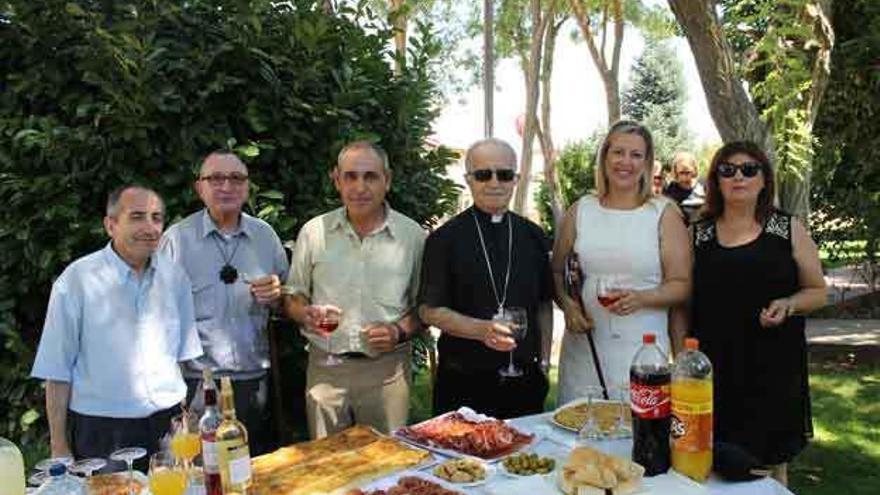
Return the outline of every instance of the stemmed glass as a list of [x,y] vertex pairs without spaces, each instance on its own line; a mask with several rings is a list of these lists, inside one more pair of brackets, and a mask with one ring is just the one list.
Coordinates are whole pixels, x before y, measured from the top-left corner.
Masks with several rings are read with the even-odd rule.
[[141,447],[127,447],[116,450],[110,454],[110,459],[115,461],[126,462],[127,466],[129,491],[131,495],[135,494],[133,483],[133,461],[142,458],[147,455],[147,450]]
[[602,386],[587,386],[585,390],[587,401],[587,414],[585,422],[578,431],[578,441],[586,441],[601,440],[604,436],[594,405],[603,397]]
[[70,471],[72,472],[81,474],[87,478],[91,477],[94,471],[98,471],[107,465],[107,461],[102,458],[89,458],[85,459],[82,459],[73,463],[70,467]]
[[618,410],[615,422],[611,432],[611,437],[617,439],[623,439],[632,437],[632,428],[630,414],[631,407],[630,404],[630,393],[629,386],[625,385],[621,385],[612,388],[612,394],[611,398],[617,402],[618,406]]
[[[626,290],[627,286],[624,280],[624,276],[617,274],[604,274],[598,275],[595,279],[597,300],[602,307],[606,309],[618,301],[622,296],[621,291]],[[620,339],[622,335],[614,330],[614,314],[609,314],[609,331],[612,339]]]
[[167,452],[159,452],[150,457],[149,479],[150,491],[152,495],[182,495],[186,489],[187,485],[187,477],[186,472],[179,464],[179,459]]
[[331,334],[338,328],[341,318],[342,310],[337,307],[328,305],[321,308],[321,315],[317,321],[317,325],[319,329],[327,334],[326,338],[327,344],[327,356],[323,364],[326,366],[338,366],[344,361],[332,352],[332,341]]
[[[518,307],[511,307],[507,308],[503,308],[493,319],[510,329],[512,338],[518,343],[522,342],[526,335],[528,326],[527,313],[526,309]],[[499,375],[503,377],[519,377],[523,375],[523,371],[514,364],[514,350],[509,351],[509,363],[507,367],[499,369]]]
[[171,450],[175,457],[182,461],[185,472],[190,474],[192,461],[201,451],[201,440],[198,431],[198,418],[189,411],[184,410],[180,415],[174,417],[171,421],[172,435],[170,444]]

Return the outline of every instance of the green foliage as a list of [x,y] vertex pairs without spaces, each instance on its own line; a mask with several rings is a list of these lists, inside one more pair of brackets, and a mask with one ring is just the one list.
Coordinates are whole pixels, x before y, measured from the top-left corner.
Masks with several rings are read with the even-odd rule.
[[721,4],[726,35],[739,56],[739,69],[749,83],[751,96],[762,118],[773,136],[775,162],[779,181],[779,195],[782,208],[797,214],[805,214],[813,156],[813,139],[810,120],[811,91],[815,82],[813,68],[816,56],[825,41],[818,37],[814,26],[815,22],[808,13],[817,2],[813,0],[723,0]]
[[868,0],[837,0],[834,5],[834,26],[837,42],[832,63],[832,75],[814,131],[818,141],[813,179],[812,201],[816,211],[811,220],[813,230],[824,250],[828,251],[832,260],[846,252],[841,252],[855,240],[864,241],[860,258],[873,268],[875,277],[878,264],[877,253],[880,248],[880,124],[880,68],[877,64],[880,41],[880,3]]
[[655,147],[655,158],[665,164],[669,163],[674,153],[679,150],[691,151],[693,146],[692,139],[688,132],[684,117],[686,93],[682,64],[675,52],[668,44],[648,39],[644,50],[633,66],[629,85],[622,97],[622,113],[646,125],[651,131]]
[[39,383],[27,379],[52,280],[75,258],[99,248],[107,241],[100,223],[107,191],[132,179],[155,187],[166,200],[170,222],[200,207],[191,187],[199,157],[216,148],[232,148],[249,164],[253,185],[249,210],[274,225],[282,239],[292,239],[306,220],[339,204],[327,175],[342,144],[357,137],[377,140],[389,153],[394,176],[389,202],[426,226],[453,209],[458,189],[442,175],[453,154],[445,148],[426,150],[424,143],[438,110],[432,63],[439,49],[427,26],[416,26],[405,70],[399,76],[391,73],[390,31],[384,23],[354,8],[342,7],[334,17],[322,13],[319,0],[272,2],[267,0],[115,1],[15,0],[0,3],[0,195],[5,207],[0,215],[0,332],[5,339],[0,354],[0,435],[26,442],[46,433]]
[[[569,144],[563,149],[556,163],[557,171],[560,184],[560,193],[563,201],[563,205],[567,208],[583,195],[594,190],[595,159],[597,151],[601,143],[602,134],[596,132],[585,140]],[[553,237],[554,225],[548,188],[545,183],[541,182],[535,194],[542,225],[549,236]]]

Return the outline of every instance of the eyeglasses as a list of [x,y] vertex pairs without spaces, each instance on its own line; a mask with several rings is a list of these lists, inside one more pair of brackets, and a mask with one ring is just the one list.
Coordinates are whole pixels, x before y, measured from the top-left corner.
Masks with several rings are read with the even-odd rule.
[[228,180],[233,186],[242,186],[248,179],[248,175],[240,173],[236,173],[224,174],[218,173],[199,177],[199,180],[208,182],[212,187],[220,187]]
[[493,172],[499,182],[509,182],[515,179],[517,175],[515,171],[511,169],[495,169],[488,168],[482,169],[475,170],[467,174],[473,177],[478,182],[487,182],[491,180]]
[[763,170],[763,164],[756,162],[746,162],[741,164],[737,164],[726,162],[722,162],[718,164],[717,169],[719,176],[726,178],[733,178],[736,174],[737,170],[741,171],[743,177],[750,178],[755,177],[759,172]]

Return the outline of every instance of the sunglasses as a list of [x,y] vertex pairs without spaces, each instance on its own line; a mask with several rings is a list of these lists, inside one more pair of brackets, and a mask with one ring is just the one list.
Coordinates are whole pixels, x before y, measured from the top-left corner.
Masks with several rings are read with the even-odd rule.
[[481,169],[475,170],[467,174],[474,178],[478,182],[487,182],[491,180],[493,173],[499,182],[509,182],[515,179],[517,175],[515,171],[511,169],[494,169],[488,168],[486,169]]
[[740,164],[735,164],[727,162],[722,162],[718,164],[717,169],[719,176],[726,178],[733,178],[736,174],[737,170],[741,171],[743,177],[750,178],[755,177],[759,172],[763,170],[763,165],[758,162],[747,162]]

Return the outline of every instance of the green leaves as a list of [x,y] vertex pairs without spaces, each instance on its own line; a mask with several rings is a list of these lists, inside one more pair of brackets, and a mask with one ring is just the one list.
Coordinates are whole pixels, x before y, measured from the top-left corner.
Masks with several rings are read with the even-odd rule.
[[405,70],[396,76],[388,63],[390,32],[380,18],[322,14],[318,0],[296,0],[290,4],[263,0],[131,1],[98,2],[53,0],[13,0],[10,15],[0,6],[0,139],[0,195],[6,207],[0,211],[0,300],[10,308],[0,312],[0,332],[18,339],[0,352],[0,435],[23,439],[25,425],[34,436],[45,434],[45,419],[27,413],[43,409],[38,383],[26,380],[52,281],[72,259],[100,248],[106,241],[101,222],[107,192],[124,182],[138,181],[156,188],[165,200],[169,219],[179,218],[201,207],[191,185],[202,156],[217,149],[231,149],[248,164],[254,189],[247,210],[272,224],[283,240],[293,239],[304,221],[339,204],[327,174],[344,142],[369,135],[388,151],[395,174],[390,203],[426,226],[435,222],[454,206],[457,188],[441,174],[454,155],[444,148],[427,150],[423,146],[437,112],[438,93],[431,77],[437,46],[430,29],[419,25]]

